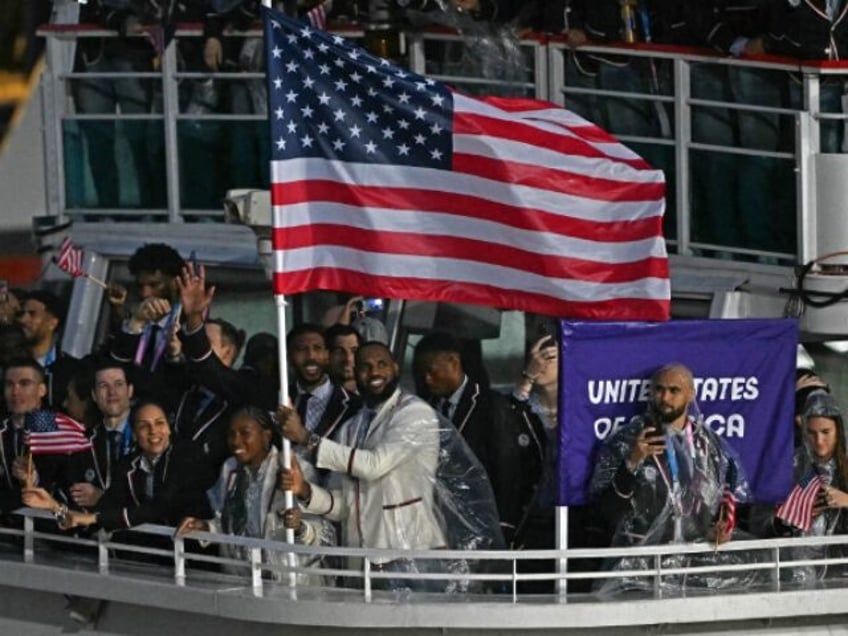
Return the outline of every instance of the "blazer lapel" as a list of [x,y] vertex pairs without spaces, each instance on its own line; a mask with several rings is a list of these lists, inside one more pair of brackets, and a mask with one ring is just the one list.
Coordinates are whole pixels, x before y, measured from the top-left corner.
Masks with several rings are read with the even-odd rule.
[[5,419],[0,426],[0,461],[2,459],[3,475],[9,487],[14,487],[12,480],[12,476],[10,468],[8,464],[5,445],[7,432],[10,430],[9,423],[9,419]]
[[475,409],[477,408],[481,391],[479,383],[469,381],[466,385],[465,389],[460,397],[453,419],[454,424],[459,433],[462,433]]

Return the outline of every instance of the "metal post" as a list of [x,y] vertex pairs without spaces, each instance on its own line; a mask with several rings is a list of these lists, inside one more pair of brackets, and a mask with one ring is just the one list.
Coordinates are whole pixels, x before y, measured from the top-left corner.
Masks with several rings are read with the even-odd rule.
[[409,61],[409,68],[414,72],[421,75],[425,74],[426,70],[426,61],[425,57],[423,36],[420,32],[409,33],[409,53],[408,57]]
[[795,140],[797,205],[798,211],[796,218],[797,223],[798,261],[805,264],[818,256],[817,243],[817,215],[815,155],[819,153],[820,142],[818,113],[820,88],[818,75],[806,74],[803,77],[803,110],[796,115],[796,136]]
[[34,559],[34,522],[33,518],[29,516],[24,516],[24,550],[23,557],[25,563],[33,563]]
[[363,571],[364,577],[363,582],[364,596],[365,602],[372,602],[372,582],[370,574],[371,574],[371,563],[369,558],[365,556],[363,563]]
[[534,71],[535,99],[549,100],[548,74],[547,66],[548,62],[548,54],[547,47],[543,45],[538,41],[534,41],[533,47],[534,57]]
[[662,556],[658,553],[654,558],[655,573],[654,580],[654,598],[659,599],[662,597],[661,575],[662,567]]
[[46,182],[45,193],[46,214],[57,217],[57,223],[63,223],[66,205],[65,188],[63,129],[65,112],[65,101],[60,76],[62,69],[63,49],[66,45],[53,36],[48,36],[46,46],[46,66],[40,82],[42,130],[44,146],[44,165]]
[[[557,506],[555,519],[556,525],[555,531],[556,535],[556,549],[565,553],[568,547],[568,506]],[[564,603],[567,599],[567,580],[563,578],[558,578],[556,588],[560,601]],[[567,573],[567,556],[557,558],[556,569],[557,574],[561,575]]]
[[175,535],[174,540],[175,581],[178,586],[185,586],[186,580],[185,551],[184,538],[180,535]]
[[106,544],[107,543],[108,535],[105,530],[101,530],[97,533],[98,547],[98,570],[101,575],[108,575],[109,571],[109,563],[108,550]]
[[389,348],[398,359],[402,359],[402,352],[398,351],[400,331],[405,309],[406,300],[401,299],[390,300],[386,317],[385,325],[389,336]]
[[168,221],[172,223],[183,221],[180,212],[180,178],[177,116],[179,112],[178,84],[175,75],[177,71],[177,40],[172,38],[161,57],[163,113],[167,193]]
[[549,44],[547,47],[548,55],[547,69],[548,77],[548,99],[559,106],[565,107],[565,96],[563,92],[565,77],[565,57],[567,53],[566,49]]
[[691,141],[691,108],[689,102],[691,93],[690,68],[688,61],[678,58],[673,61],[674,77],[675,142],[675,165],[676,187],[675,195],[676,207],[677,253],[690,256],[691,230],[689,152],[689,145]]
[[517,567],[518,559],[512,557],[512,599],[513,603],[517,603],[517,584],[518,580],[517,575]]
[[261,598],[263,595],[262,570],[262,553],[261,548],[256,547],[252,547],[249,552],[251,572],[252,590],[255,597]]

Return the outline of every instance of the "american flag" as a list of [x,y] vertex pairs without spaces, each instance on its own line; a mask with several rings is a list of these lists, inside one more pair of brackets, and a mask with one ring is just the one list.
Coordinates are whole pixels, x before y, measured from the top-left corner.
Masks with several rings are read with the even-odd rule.
[[74,277],[84,276],[84,272],[82,268],[83,254],[83,250],[74,245],[70,237],[66,237],[60,247],[59,251],[54,260],[58,268]]
[[777,509],[776,516],[786,524],[800,529],[804,531],[809,531],[812,521],[812,512],[818,494],[823,485],[821,477],[812,470],[805,475],[793,489],[784,503]]
[[333,0],[324,0],[308,11],[307,10],[306,17],[309,22],[314,28],[323,30],[326,26],[326,17],[332,9],[333,4]]
[[90,450],[92,445],[86,434],[84,425],[64,414],[48,410],[37,410],[25,415],[25,440],[33,455],[67,454]]
[[667,320],[670,294],[667,257],[661,230],[665,188],[663,175],[597,127],[552,104],[528,99],[471,98],[370,54],[347,41],[267,9],[264,13],[271,111],[274,290],[278,295],[328,288],[385,297],[473,303],[578,318]]
[[721,517],[727,524],[728,531],[732,531],[736,526],[736,513],[737,503],[735,497],[729,488],[725,488],[720,503]]

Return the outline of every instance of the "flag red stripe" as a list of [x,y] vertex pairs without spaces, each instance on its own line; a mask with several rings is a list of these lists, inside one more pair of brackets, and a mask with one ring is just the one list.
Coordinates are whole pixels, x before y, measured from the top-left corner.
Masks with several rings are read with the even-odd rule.
[[665,197],[665,183],[641,183],[627,182],[580,174],[552,168],[544,168],[537,165],[506,161],[470,154],[455,152],[453,158],[453,167],[455,171],[507,183],[538,188],[544,190],[579,196],[584,198],[614,202],[633,201],[653,201]]
[[789,525],[808,531],[812,523],[812,509],[815,503],[816,497],[822,485],[821,479],[816,475],[803,489],[800,484],[795,486],[783,504],[778,508],[776,516]]
[[638,169],[648,168],[648,164],[642,159],[626,159],[609,155],[581,138],[544,129],[533,122],[524,122],[519,119],[508,121],[475,113],[455,111],[453,119],[453,135],[481,135],[501,138],[523,143],[548,150],[556,151],[562,154],[590,158],[595,158],[626,165]]
[[615,283],[638,280],[647,277],[666,278],[668,274],[667,260],[663,258],[647,258],[640,261],[617,264],[590,261],[562,256],[542,255],[504,245],[444,235],[436,236],[384,231],[379,232],[348,226],[314,223],[294,228],[274,228],[272,235],[272,245],[279,250],[316,246],[338,246],[365,251],[369,253],[406,254],[424,258],[429,257],[449,258],[487,263],[543,275],[603,283]]
[[[556,127],[570,136],[576,136],[592,144],[604,144],[609,148],[598,148],[604,155],[631,162],[634,168],[652,170],[651,166],[632,151],[623,147],[619,141],[605,130],[552,103],[529,98],[484,96],[473,98],[467,98],[467,103],[482,102],[505,112],[518,114],[524,122],[542,122]],[[460,102],[458,110],[462,112],[474,112],[475,108],[467,108],[466,103],[455,95],[455,100]],[[618,153],[607,154],[615,146]]]
[[566,118],[552,118],[550,113],[559,111],[565,113],[569,113],[557,105],[550,102],[529,98],[502,97],[492,96],[482,96],[475,99],[510,113],[521,114],[523,119],[543,121],[560,126],[588,142],[614,144],[620,143],[612,135],[598,126],[574,116],[568,116],[566,125]]
[[585,319],[602,320],[637,318],[644,320],[667,320],[670,304],[668,300],[648,300],[641,298],[622,298],[613,300],[581,302],[527,292],[519,294],[492,286],[455,281],[384,276],[377,277],[357,271],[332,268],[317,267],[312,269],[285,273],[275,272],[273,276],[273,286],[275,294],[292,294],[316,289],[333,290],[344,289],[350,292],[391,298],[413,298],[438,302],[460,302],[515,309],[553,315],[578,315]]
[[274,183],[271,187],[271,196],[274,205],[285,205],[312,202],[331,202],[366,207],[388,208],[399,213],[407,211],[414,213],[421,211],[431,211],[449,213],[471,218],[497,222],[515,228],[556,233],[583,239],[610,242],[621,242],[651,238],[660,235],[663,219],[659,216],[630,220],[621,220],[613,222],[593,221],[556,214],[541,210],[516,207],[511,205],[489,201],[481,202],[479,198],[470,195],[410,188],[397,188],[385,186],[355,186],[324,179],[315,179],[285,183]]

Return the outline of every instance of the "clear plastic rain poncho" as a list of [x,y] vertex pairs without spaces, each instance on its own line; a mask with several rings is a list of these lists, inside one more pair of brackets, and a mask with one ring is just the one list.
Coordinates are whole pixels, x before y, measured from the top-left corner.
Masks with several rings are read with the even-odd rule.
[[[731,493],[737,502],[746,502],[751,494],[736,454],[695,415],[689,417],[683,431],[679,433],[666,430],[666,450],[663,454],[646,459],[636,471],[632,494],[616,492],[615,475],[622,468],[647,420],[639,415],[616,433],[600,450],[590,487],[590,496],[602,515],[616,526],[612,546],[635,546],[708,541],[712,539],[722,500],[726,492]],[[692,589],[724,590],[745,587],[758,582],[759,574],[755,573],[694,574],[664,577],[661,586],[662,595],[677,595]],[[717,551],[698,555],[670,555],[663,558],[663,568],[689,567],[758,561],[757,554]],[[654,590],[653,577],[623,576],[619,578],[603,579],[598,589],[601,594],[615,594],[629,590]],[[612,570],[643,570],[654,567],[652,560],[640,557],[626,557],[608,565]],[[732,538],[743,538],[737,529]],[[698,410],[690,407],[690,413]]]
[[[224,463],[218,482],[208,491],[208,498],[216,516],[210,522],[210,531],[215,532],[285,542],[287,538],[282,516],[285,509],[285,495],[277,487],[281,455],[273,445],[255,475],[249,474],[249,469],[232,457]],[[313,515],[303,515],[304,526],[300,543],[315,546],[337,546],[336,532],[332,524],[326,520]],[[222,542],[220,548],[222,555],[249,563],[248,549]],[[287,565],[285,552],[263,549],[263,562],[281,567]],[[319,585],[329,583],[320,577],[298,573],[298,585]],[[298,558],[301,567],[319,567],[320,557],[299,553]],[[225,566],[225,570],[235,574],[244,574],[249,570],[239,566]],[[278,571],[273,574],[275,580],[283,580],[284,575]]]
[[[374,411],[365,408],[341,428],[334,440],[324,439],[319,448],[316,467],[333,471],[326,481],[326,488],[314,483],[308,511],[325,513],[327,518],[341,523],[343,545],[353,547],[427,550],[444,548],[470,550],[501,549],[504,545],[492,490],[484,469],[451,423],[439,417],[431,407],[415,396],[398,390]],[[410,581],[402,576],[408,572],[442,572],[465,573],[483,568],[472,559],[424,561],[393,557],[372,557],[374,570],[398,572],[398,578],[383,586],[395,590],[414,589],[438,592],[457,592],[473,589],[468,581]]]
[[[430,26],[441,26],[451,28],[463,36],[462,42],[442,42],[428,46],[428,63],[427,74],[444,74],[454,76],[490,80],[496,83],[484,85],[478,90],[462,85],[462,91],[491,95],[512,96],[525,94],[519,83],[532,81],[532,69],[519,45],[516,29],[509,25],[499,25],[483,20],[474,20],[469,14],[458,11],[449,0],[437,2],[441,9],[425,12],[410,10],[405,13],[415,29]],[[447,81],[452,84],[461,83],[460,78]]]
[[[802,431],[803,445],[796,450],[794,461],[794,483],[797,484],[813,473],[826,485],[848,492],[845,471],[848,466],[847,447],[843,417],[837,402],[829,393],[815,392],[810,395],[805,404],[803,415]],[[816,457],[806,433],[806,425],[809,420],[816,417],[828,418],[836,424],[837,438],[843,443],[837,444],[833,458],[823,461]],[[793,536],[824,536],[836,534],[848,534],[848,514],[843,508],[829,508],[813,518],[811,527],[806,532],[796,528],[790,529]],[[830,566],[786,568],[782,572],[782,579],[804,586],[813,585],[817,580],[848,575],[848,568],[838,565]],[[819,547],[794,547],[781,550],[781,559],[785,561],[830,558],[846,558],[848,551],[844,546],[823,546]]]

